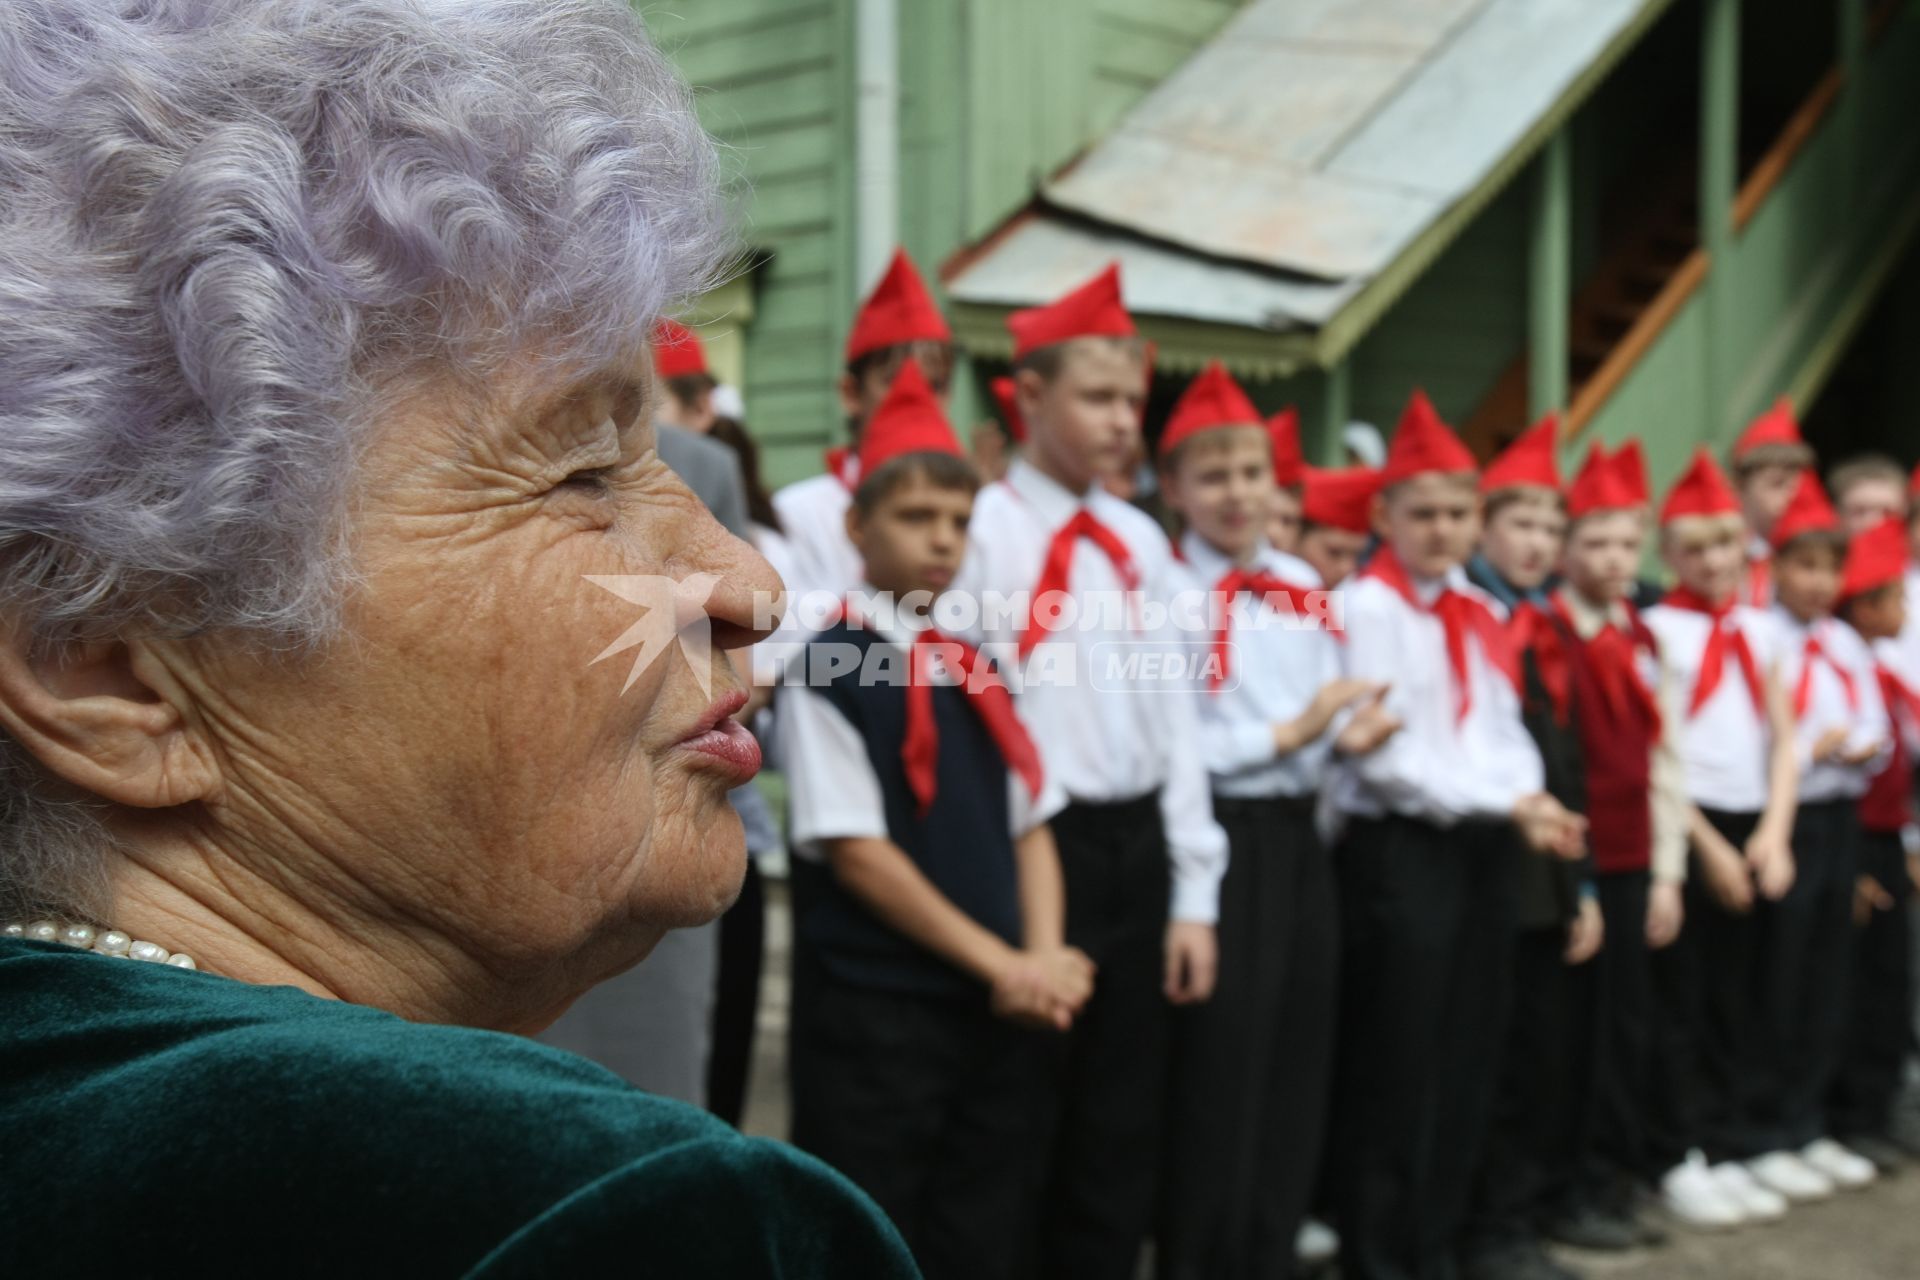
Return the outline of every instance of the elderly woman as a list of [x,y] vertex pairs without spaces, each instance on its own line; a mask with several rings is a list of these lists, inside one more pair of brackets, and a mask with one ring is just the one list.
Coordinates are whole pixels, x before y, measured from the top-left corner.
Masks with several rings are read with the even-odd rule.
[[597,1067],[527,1040],[597,981],[640,962],[666,930],[712,919],[738,891],[744,849],[725,794],[758,766],[725,650],[756,640],[754,598],[779,589],[765,563],[716,525],[654,452],[644,338],[662,306],[707,284],[728,251],[711,150],[680,85],[620,0],[6,0],[0,7],[0,923],[0,1161],[0,1275],[86,1264],[129,1274],[222,1271],[518,1276],[602,1263],[650,1276],[912,1274],[897,1237],[867,1201],[823,1165],[632,1089]]

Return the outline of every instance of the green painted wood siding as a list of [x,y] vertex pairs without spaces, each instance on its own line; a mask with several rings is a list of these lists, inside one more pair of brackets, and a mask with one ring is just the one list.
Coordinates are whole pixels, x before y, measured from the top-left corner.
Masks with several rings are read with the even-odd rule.
[[833,381],[852,303],[852,0],[638,0],[651,34],[696,88],[698,107],[705,125],[730,148],[744,240],[773,255],[759,279],[755,315],[745,335],[744,393],[752,428],[765,450],[764,469],[776,482],[818,469],[819,448],[840,430]]
[[[902,154],[901,237],[911,253],[931,270],[959,247],[987,233],[1029,199],[1041,181],[1097,138],[1219,30],[1245,0],[922,0],[901,4]],[[954,420],[965,425],[986,415],[974,380],[963,367],[953,402]]]
[[[696,87],[703,122],[733,148],[742,188],[742,221],[748,243],[773,252],[746,340],[746,393],[751,426],[767,451],[766,471],[776,483],[817,471],[820,447],[840,437],[834,380],[841,341],[862,285],[853,269],[853,0],[636,0],[655,37]],[[956,247],[986,231],[1027,199],[1038,179],[1072,158],[1219,29],[1244,0],[899,0],[901,108],[901,239],[930,274]],[[969,393],[956,397],[955,416],[965,423],[978,409]]]
[[1704,291],[1697,292],[1588,427],[1610,443],[1636,435],[1644,440],[1656,481],[1663,484],[1678,471],[1697,442],[1723,448],[1746,421],[1782,393],[1816,394],[1826,371],[1819,362],[1845,316],[1898,262],[1891,253],[1920,226],[1920,139],[1913,129],[1912,86],[1920,77],[1920,8],[1908,5],[1867,59],[1861,83],[1843,88],[1842,94],[1857,93],[1858,153],[1875,157],[1865,173],[1848,170],[1847,110],[1831,110],[1749,224],[1731,240],[1726,261],[1713,263],[1711,272],[1727,272],[1731,297],[1724,348],[1729,362],[1729,404],[1712,406],[1703,377],[1708,338]]
[[1526,345],[1528,317],[1527,258],[1530,186],[1525,181],[1514,183],[1495,200],[1430,267],[1352,353],[1352,408],[1356,418],[1374,423],[1390,432],[1414,386],[1423,386],[1444,418],[1453,423],[1464,422]]

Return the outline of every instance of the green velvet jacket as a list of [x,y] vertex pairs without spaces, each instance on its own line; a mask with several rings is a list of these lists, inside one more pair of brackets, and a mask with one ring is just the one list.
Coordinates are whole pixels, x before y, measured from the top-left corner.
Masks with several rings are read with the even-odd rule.
[[896,1232],[865,1196],[828,1167],[780,1143],[745,1138],[701,1111],[642,1093],[590,1062],[508,1034],[412,1023],[374,1009],[46,944],[0,938],[0,1277],[51,1274],[54,1267],[132,1276],[191,1274],[509,1277],[563,1275],[588,1266],[603,1276],[908,1278],[918,1274]]

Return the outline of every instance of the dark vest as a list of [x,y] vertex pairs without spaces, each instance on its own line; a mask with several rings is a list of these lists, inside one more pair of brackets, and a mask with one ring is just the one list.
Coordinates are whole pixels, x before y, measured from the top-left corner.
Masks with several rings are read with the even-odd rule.
[[[862,665],[816,688],[860,734],[882,793],[890,839],[903,850],[930,882],[961,911],[1011,944],[1020,945],[1021,923],[1017,870],[1010,828],[1008,766],[963,689],[936,685],[931,697],[939,745],[936,797],[925,818],[920,816],[900,758],[906,725],[905,657],[873,632],[839,623],[819,633],[809,645],[851,645],[861,653]],[[836,980],[863,986],[985,999],[985,986],[885,924],[842,886],[828,867],[795,861],[794,886],[797,935]],[[868,651],[877,644],[892,650],[887,668],[899,682],[862,684]]]
[[[1637,699],[1629,699],[1623,713],[1616,713],[1603,694],[1593,668],[1588,644],[1568,630],[1570,685],[1584,765],[1589,841],[1597,871],[1604,873],[1644,872],[1650,866],[1652,842],[1651,757],[1660,733],[1659,719]],[[1652,633],[1635,617],[1630,634],[1636,646],[1658,652]]]

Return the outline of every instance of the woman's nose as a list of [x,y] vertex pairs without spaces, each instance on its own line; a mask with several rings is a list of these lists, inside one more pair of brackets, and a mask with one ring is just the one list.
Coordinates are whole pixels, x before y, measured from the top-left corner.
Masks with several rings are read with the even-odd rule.
[[674,559],[689,578],[696,573],[711,578],[701,606],[710,621],[712,642],[720,650],[742,647],[766,638],[778,624],[786,609],[786,585],[768,562],[750,543],[726,529],[704,506],[696,505],[679,533],[682,551]]

